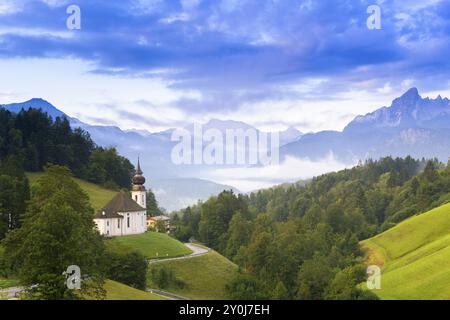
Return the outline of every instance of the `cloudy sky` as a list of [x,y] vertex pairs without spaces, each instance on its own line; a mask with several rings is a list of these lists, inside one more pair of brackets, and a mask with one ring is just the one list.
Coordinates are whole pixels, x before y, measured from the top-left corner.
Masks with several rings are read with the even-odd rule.
[[[416,86],[423,95],[435,96],[441,94],[449,97],[450,49],[450,2],[445,0],[378,1],[246,0],[132,0],[109,1],[98,0],[0,0],[0,103],[24,101],[34,97],[44,98],[68,114],[89,123],[118,125],[124,129],[134,128],[155,131],[213,118],[241,120],[265,130],[275,130],[293,126],[303,131],[316,131],[326,129],[340,129],[357,114],[364,114],[385,105],[411,86]],[[67,6],[77,4],[81,10],[81,30],[70,30],[66,28]],[[381,8],[381,30],[368,30],[366,23],[368,6],[374,4]]]

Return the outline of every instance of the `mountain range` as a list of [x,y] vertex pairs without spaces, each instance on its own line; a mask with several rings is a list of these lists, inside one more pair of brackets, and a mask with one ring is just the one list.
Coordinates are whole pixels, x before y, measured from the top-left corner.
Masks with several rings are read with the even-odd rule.
[[[31,108],[41,109],[53,118],[60,117],[66,117],[73,128],[79,127],[87,131],[97,145],[105,147],[116,147],[120,154],[135,162],[139,156],[141,160],[141,166],[147,179],[147,187],[152,188],[161,207],[169,211],[180,209],[195,203],[199,200],[206,199],[225,190],[232,190],[236,192],[241,192],[236,188],[226,184],[214,182],[206,179],[198,178],[205,176],[205,172],[216,169],[220,166],[188,165],[174,165],[171,159],[171,151],[178,142],[171,141],[171,136],[175,128],[170,129],[160,132],[153,133],[145,130],[123,130],[116,126],[90,125],[66,114],[45,100],[38,98],[34,98],[25,102],[8,104],[0,106],[14,113]],[[223,133],[229,129],[255,130],[258,134],[260,131],[248,124],[237,121],[212,119],[208,122],[201,125],[204,131],[211,129],[217,129]],[[296,140],[303,136],[301,132],[294,128],[290,128],[279,133],[280,143],[288,143]],[[193,134],[193,124],[183,128]]]
[[[371,158],[375,159],[385,156],[403,157],[409,155],[418,158],[424,157],[429,158],[436,157],[443,161],[447,161],[450,154],[450,100],[439,96],[435,99],[422,98],[416,88],[412,88],[398,98],[388,107],[383,107],[369,114],[358,116],[345,127],[343,131],[325,131],[304,134],[292,127],[280,132],[280,158],[281,162],[290,157],[319,161],[331,155],[338,161],[350,166],[361,160]],[[141,164],[148,181],[147,186],[153,189],[161,206],[170,211],[179,209],[227,189],[238,190],[232,186],[207,180],[208,173],[220,167],[218,166],[204,165],[175,165],[171,160],[171,151],[177,142],[170,141],[173,129],[154,133],[143,130],[123,130],[119,127],[88,124],[71,117],[43,99],[32,99],[25,102],[1,106],[15,113],[31,107],[41,109],[53,117],[67,117],[73,127],[80,127],[89,132],[94,141],[99,145],[104,147],[115,146],[121,154],[133,161],[140,155]],[[210,121],[202,125],[203,129],[213,128],[223,132],[228,129],[250,129],[260,132],[251,125],[239,121],[210,119]],[[192,133],[193,124],[184,128]]]
[[324,131],[305,135],[299,140],[282,146],[280,152],[283,159],[287,156],[306,157],[313,160],[317,160],[325,157],[331,153],[337,160],[347,164],[355,163],[359,160],[364,160],[369,158],[376,159],[385,156],[401,157],[410,156],[418,158],[431,158],[435,157],[446,162],[450,155],[450,100],[439,96],[435,99],[422,98],[416,88],[411,88],[399,98],[395,99],[389,107],[383,107],[371,113],[362,116],[358,116],[346,126],[342,132],[336,131]]

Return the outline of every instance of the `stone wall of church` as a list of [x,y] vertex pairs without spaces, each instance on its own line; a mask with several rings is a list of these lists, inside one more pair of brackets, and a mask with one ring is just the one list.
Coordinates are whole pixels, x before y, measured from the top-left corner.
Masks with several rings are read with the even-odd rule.
[[146,211],[137,212],[118,213],[123,216],[123,219],[118,218],[104,219],[94,219],[98,229],[102,235],[110,237],[137,234],[141,234],[147,231],[146,218]]
[[138,234],[140,234],[146,232],[147,228],[146,223],[146,211],[141,211],[141,212],[120,213],[123,217],[124,215],[123,224],[123,235]]

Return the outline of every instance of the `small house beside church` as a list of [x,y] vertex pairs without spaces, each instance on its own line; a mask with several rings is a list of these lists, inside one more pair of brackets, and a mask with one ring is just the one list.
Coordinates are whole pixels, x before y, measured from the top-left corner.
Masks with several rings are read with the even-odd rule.
[[158,222],[161,222],[164,226],[164,230],[156,230],[159,232],[164,231],[168,233],[170,233],[170,217],[165,215],[160,215],[158,216],[148,217],[147,220],[147,227],[157,229],[158,227]]
[[94,220],[101,235],[111,237],[145,233],[147,230],[146,190],[144,185],[145,179],[138,159],[137,169],[135,174],[132,179],[133,184],[130,197],[128,193],[121,191],[107,204],[97,212]]

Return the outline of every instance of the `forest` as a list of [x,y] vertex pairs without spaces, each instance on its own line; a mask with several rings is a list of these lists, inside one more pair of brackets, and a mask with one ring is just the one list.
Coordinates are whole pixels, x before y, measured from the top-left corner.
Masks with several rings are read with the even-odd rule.
[[436,160],[388,157],[375,161],[370,159],[353,168],[316,177],[308,182],[285,185],[255,192],[248,195],[237,195],[228,190],[204,202],[177,212],[172,221],[177,226],[176,237],[183,241],[195,239],[215,249],[240,266],[240,273],[227,287],[230,297],[237,299],[377,299],[374,295],[358,286],[367,277],[362,253],[358,241],[368,238],[389,228],[410,216],[427,210],[449,201],[450,183],[450,163],[445,165]]

